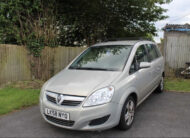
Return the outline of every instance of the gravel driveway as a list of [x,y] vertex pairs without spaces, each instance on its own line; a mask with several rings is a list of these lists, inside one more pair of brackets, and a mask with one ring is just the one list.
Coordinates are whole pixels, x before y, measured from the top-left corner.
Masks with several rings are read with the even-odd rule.
[[169,92],[165,92],[162,94],[153,94],[143,103],[138,107],[136,114],[136,118],[134,123],[132,127],[129,131],[121,131],[115,128],[108,130],[100,132],[87,132],[75,131],[67,130],[53,126],[45,122],[41,117],[38,106],[29,107],[29,108],[0,117],[0,137],[75,137],[73,136],[85,138],[96,137],[190,137],[190,93],[181,93]]

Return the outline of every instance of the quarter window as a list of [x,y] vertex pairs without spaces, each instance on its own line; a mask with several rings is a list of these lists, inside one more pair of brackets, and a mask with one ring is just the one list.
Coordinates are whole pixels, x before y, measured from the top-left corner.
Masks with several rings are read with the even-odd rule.
[[155,45],[154,44],[158,57],[161,57],[161,53],[159,48]]

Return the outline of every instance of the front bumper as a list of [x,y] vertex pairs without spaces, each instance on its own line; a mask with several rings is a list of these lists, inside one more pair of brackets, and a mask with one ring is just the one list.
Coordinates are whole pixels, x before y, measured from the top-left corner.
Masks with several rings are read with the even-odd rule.
[[[111,102],[106,104],[97,106],[89,107],[82,107],[82,105],[73,107],[67,106],[59,106],[48,101],[44,99],[40,99],[40,110],[43,117],[47,122],[56,126],[68,129],[79,130],[103,130],[111,128],[117,125],[119,122],[120,117],[121,109],[122,108],[120,104]],[[45,108],[48,108],[60,111],[66,112],[70,114],[70,120],[74,121],[73,126],[61,125],[58,123],[53,122],[46,117],[44,113],[45,112]],[[92,120],[104,117],[106,116],[109,116],[108,120],[107,120],[103,123],[99,125],[90,125],[90,123]]]

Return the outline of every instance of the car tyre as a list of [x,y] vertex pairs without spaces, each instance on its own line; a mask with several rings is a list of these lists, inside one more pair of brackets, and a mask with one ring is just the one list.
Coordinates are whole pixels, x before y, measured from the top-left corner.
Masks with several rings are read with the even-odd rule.
[[118,127],[120,130],[128,130],[132,125],[134,120],[135,114],[136,104],[134,98],[131,96],[129,96],[125,102],[123,106],[120,118],[120,121]]
[[156,90],[157,93],[162,93],[164,90],[164,77],[162,75],[160,82],[160,83]]

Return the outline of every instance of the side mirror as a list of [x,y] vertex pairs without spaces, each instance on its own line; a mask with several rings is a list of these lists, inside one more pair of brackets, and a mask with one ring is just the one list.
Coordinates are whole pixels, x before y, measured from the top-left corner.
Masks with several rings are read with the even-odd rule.
[[140,69],[146,68],[150,68],[151,67],[151,63],[147,62],[140,62]]

